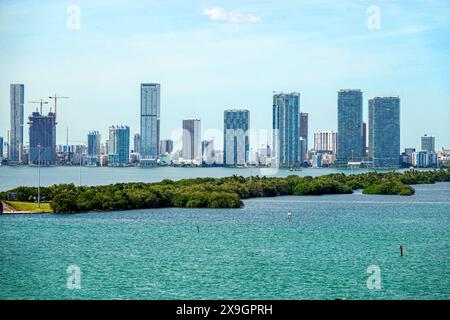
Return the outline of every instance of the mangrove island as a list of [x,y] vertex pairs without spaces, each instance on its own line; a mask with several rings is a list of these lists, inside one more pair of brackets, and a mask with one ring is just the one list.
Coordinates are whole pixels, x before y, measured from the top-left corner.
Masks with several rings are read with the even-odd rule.
[[[430,171],[421,171],[413,170],[402,172],[371,172],[357,175],[333,174],[315,177],[291,175],[283,178],[262,176],[250,177],[234,176],[222,178],[207,178],[185,179],[175,181],[165,180],[155,183],[121,183],[99,186],[76,186],[72,184],[59,184],[47,187],[41,187],[40,192],[42,201],[47,202],[54,213],[72,213],[94,211],[108,211],[172,207],[195,208],[240,208],[243,204],[242,199],[261,197],[271,197],[289,195],[302,196],[306,195],[349,194],[356,190],[362,189],[364,194],[375,194],[409,196],[414,194],[415,190],[410,186],[416,184],[431,184],[437,182],[450,182],[450,169],[445,169]],[[19,187],[8,191],[0,193],[0,199],[6,201],[9,195],[14,194],[15,201],[32,203],[36,200],[37,187]]]

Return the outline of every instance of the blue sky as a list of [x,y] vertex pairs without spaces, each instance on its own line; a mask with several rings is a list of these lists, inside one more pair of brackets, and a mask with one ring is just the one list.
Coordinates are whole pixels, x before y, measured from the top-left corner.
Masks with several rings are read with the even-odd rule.
[[[65,128],[70,127],[69,140],[74,143],[85,141],[88,130],[99,130],[106,139],[108,126],[115,124],[130,125],[132,133],[139,132],[139,83],[144,82],[160,82],[162,87],[161,108],[161,138],[170,138],[185,117],[201,117],[203,130],[214,129],[222,130],[224,108],[248,108],[251,113],[251,127],[255,129],[271,129],[272,91],[297,91],[301,93],[301,110],[310,114],[310,144],[315,130],[337,130],[336,108],[337,90],[344,88],[361,88],[364,92],[364,112],[367,117],[367,99],[379,95],[400,95],[401,101],[402,147],[419,147],[421,134],[435,134],[438,148],[450,146],[450,2],[437,0],[383,1],[268,0],[258,1],[186,1],[182,0],[148,1],[20,1],[1,0],[0,6],[0,135],[5,136],[9,126],[9,83],[25,83],[27,102],[55,93],[70,96],[70,100],[63,101],[59,110],[58,143],[65,142]],[[67,29],[68,8],[75,4],[80,10],[80,29]],[[366,12],[371,5],[380,9],[380,28],[368,28],[367,21],[373,14]],[[27,104],[25,110],[28,115],[35,106]],[[216,143],[222,145],[221,136]]]

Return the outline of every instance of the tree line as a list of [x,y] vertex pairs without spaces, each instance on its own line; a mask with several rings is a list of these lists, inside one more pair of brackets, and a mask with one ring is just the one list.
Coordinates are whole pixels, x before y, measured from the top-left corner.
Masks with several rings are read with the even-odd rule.
[[[100,186],[76,186],[72,184],[59,184],[41,188],[41,200],[49,202],[53,211],[59,213],[69,213],[93,211],[107,211],[171,207],[194,208],[240,208],[243,204],[242,199],[261,197],[272,197],[286,195],[298,195],[350,194],[355,190],[362,189],[364,194],[379,194],[408,196],[414,194],[415,190],[410,185],[450,181],[450,169],[442,170],[422,171],[413,170],[402,172],[372,172],[354,175],[347,175],[340,173],[316,177],[302,177],[294,175],[286,177],[250,177],[234,176],[222,178],[206,178],[184,179],[173,181],[168,179],[155,183],[122,183]],[[0,194],[0,198],[6,200],[8,193],[15,193],[17,201],[34,202],[38,191],[36,187],[19,187]]]

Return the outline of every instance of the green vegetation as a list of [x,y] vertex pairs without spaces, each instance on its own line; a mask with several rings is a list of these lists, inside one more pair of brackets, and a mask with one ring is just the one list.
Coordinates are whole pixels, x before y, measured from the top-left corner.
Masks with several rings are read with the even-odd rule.
[[[88,186],[77,187],[72,184],[65,184],[55,185],[41,189],[41,196],[43,200],[49,201],[53,211],[67,213],[76,212],[121,210],[168,207],[201,208],[237,208],[243,205],[242,199],[261,197],[271,197],[285,195],[299,195],[349,194],[358,189],[363,189],[364,194],[400,195],[405,196],[414,194],[414,189],[409,185],[450,181],[450,170],[418,171],[412,170],[401,173],[397,172],[389,172],[385,173],[373,172],[355,175],[335,174],[316,177],[301,177],[293,175],[284,178],[268,177],[247,177],[235,176],[223,178],[208,178],[184,179],[177,181],[166,180],[156,183],[122,183],[111,185],[86,187]],[[37,193],[37,188],[29,187],[20,187],[9,191],[16,194],[18,201],[32,201]],[[0,199],[6,199],[7,193],[3,191],[0,195]]]
[[41,203],[40,206],[37,203],[31,202],[7,201],[5,201],[7,205],[11,206],[14,210],[21,212],[34,213],[48,213],[53,211],[49,203]]

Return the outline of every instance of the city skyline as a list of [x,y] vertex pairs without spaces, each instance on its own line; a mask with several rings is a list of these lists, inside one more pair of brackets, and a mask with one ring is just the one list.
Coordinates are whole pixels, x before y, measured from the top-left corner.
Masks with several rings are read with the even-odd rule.
[[[103,136],[107,136],[110,123],[127,123],[134,134],[139,132],[139,96],[137,86],[144,82],[159,82],[162,88],[161,117],[166,122],[161,128],[161,139],[170,139],[172,132],[180,127],[179,120],[188,117],[202,118],[204,132],[209,128],[222,129],[222,118],[215,116],[234,106],[243,106],[253,114],[251,128],[271,128],[271,122],[261,110],[270,110],[271,90],[302,92],[302,112],[310,113],[309,136],[318,131],[336,130],[335,92],[341,88],[360,88],[364,91],[363,116],[367,120],[367,98],[382,95],[400,95],[404,109],[401,121],[401,147],[420,146],[416,136],[427,132],[436,136],[437,149],[450,145],[450,131],[443,117],[435,117],[449,111],[450,96],[449,47],[445,40],[449,30],[449,3],[444,1],[421,2],[415,1],[406,5],[398,1],[379,3],[382,16],[381,29],[369,29],[366,24],[370,2],[336,4],[330,1],[307,3],[282,2],[274,11],[270,1],[259,4],[220,1],[209,3],[176,1],[153,7],[149,4],[127,3],[127,11],[117,16],[122,4],[107,5],[98,1],[79,1],[81,28],[76,30],[66,28],[67,6],[44,1],[38,4],[3,2],[0,6],[2,25],[0,64],[3,72],[0,78],[0,135],[6,139],[9,126],[9,83],[25,83],[26,102],[48,96],[52,91],[72,97],[58,108],[58,143],[65,143],[65,128],[69,127],[70,141],[86,140],[86,130],[98,128]],[[215,7],[259,17],[260,19],[217,20],[204,9]],[[30,115],[35,107],[25,102],[25,114]],[[285,76],[277,78],[278,70],[284,70]],[[44,42],[46,50],[34,50]],[[46,16],[45,24],[40,23],[40,16]],[[217,148],[222,148],[222,142],[217,140]],[[29,141],[25,130],[25,143]]]

